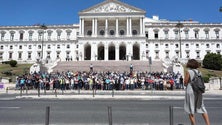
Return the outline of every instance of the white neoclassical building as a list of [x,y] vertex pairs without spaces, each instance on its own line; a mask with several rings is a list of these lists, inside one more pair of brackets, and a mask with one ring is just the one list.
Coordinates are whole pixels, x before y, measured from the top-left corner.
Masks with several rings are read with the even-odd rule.
[[16,60],[20,62],[27,62],[31,63],[36,62],[37,59],[49,60],[53,61],[59,59],[62,61],[69,60],[76,61],[93,60],[91,61],[102,60],[106,61],[113,60],[138,60],[145,61],[150,57],[154,60],[172,59],[178,57],[185,59],[193,58],[202,60],[207,53],[221,53],[222,47],[222,24],[213,24],[209,23],[205,24],[190,20],[188,21],[170,21],[161,19],[157,16],[151,17],[153,18],[145,17],[146,13],[145,11],[122,2],[119,0],[104,0],[103,2],[79,12],[79,24],[63,25],[47,25],[44,27],[38,25],[32,26],[0,26],[0,61]]

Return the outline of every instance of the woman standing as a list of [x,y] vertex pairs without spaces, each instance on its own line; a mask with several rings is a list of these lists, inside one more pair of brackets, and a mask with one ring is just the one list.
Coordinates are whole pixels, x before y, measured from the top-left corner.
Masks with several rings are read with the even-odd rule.
[[[190,82],[193,78],[195,74],[196,71],[196,73],[200,72],[196,69],[199,67],[199,63],[194,59],[189,59],[186,66],[188,69],[185,75],[184,82],[185,87],[186,85],[185,102],[184,107],[185,111],[189,114],[189,118],[191,122],[191,125],[196,125],[195,118],[194,114],[197,113],[203,114],[202,115],[205,121],[206,125],[210,125],[209,117],[208,116],[207,111],[204,105],[203,99],[200,100],[202,100],[201,102],[195,101],[195,99],[197,95],[195,91],[193,90]],[[202,92],[200,96],[202,99]],[[199,104],[196,104],[197,103]]]

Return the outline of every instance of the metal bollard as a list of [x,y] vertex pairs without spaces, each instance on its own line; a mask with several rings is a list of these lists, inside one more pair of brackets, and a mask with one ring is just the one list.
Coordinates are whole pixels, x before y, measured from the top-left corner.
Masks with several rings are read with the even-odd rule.
[[46,87],[44,87],[44,95],[46,95]]
[[93,88],[93,97],[95,97],[95,92]]
[[6,90],[6,94],[8,94],[8,90],[9,90],[7,86]]
[[112,125],[112,107],[110,106],[108,106],[108,119],[109,125]]
[[38,97],[40,97],[40,87],[38,87]]
[[22,97],[22,87],[20,87],[20,97]]
[[112,89],[112,97],[114,97],[114,89]]
[[78,85],[78,94],[80,94],[80,87]]
[[50,112],[50,107],[48,105],[46,108],[45,121],[45,125],[49,125]]
[[55,97],[57,97],[57,89],[55,89]]
[[173,125],[173,106],[170,106],[169,109],[169,117],[170,125]]

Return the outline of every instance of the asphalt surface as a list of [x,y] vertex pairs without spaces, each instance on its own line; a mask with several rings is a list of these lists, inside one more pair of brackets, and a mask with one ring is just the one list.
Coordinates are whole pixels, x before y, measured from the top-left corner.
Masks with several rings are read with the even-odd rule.
[[[114,91],[113,96],[111,91],[98,91],[94,93],[91,91],[82,91],[79,93],[76,91],[58,91],[56,98],[54,91],[47,91],[45,95],[42,90],[39,98],[36,90],[25,92],[24,90],[21,96],[19,91],[10,90],[7,94],[5,91],[1,91],[0,96],[0,125],[40,125],[45,124],[46,107],[50,106],[50,125],[108,125],[108,107],[112,107],[112,121],[113,125],[169,125],[169,107],[173,106],[173,116],[174,125],[188,125],[189,121],[186,113],[184,112],[183,108],[184,90],[174,91],[126,91]],[[222,106],[221,91],[207,91],[204,95],[205,103],[212,125],[221,125],[222,121],[221,117],[222,113]],[[204,123],[201,115],[197,114],[197,125],[203,125]]]
[[[49,119],[51,125],[108,125],[108,107],[112,107],[112,121],[113,125],[169,125],[169,106],[174,106],[173,115],[174,113],[174,125],[182,124],[186,125],[190,124],[187,115],[183,110],[183,100],[136,100],[138,101],[132,100],[62,100],[28,99],[13,99],[15,100],[0,101],[0,125],[40,125],[45,124],[45,120],[46,108],[48,105],[50,108],[50,121]],[[209,114],[212,125],[221,125],[222,120],[221,117],[222,108],[221,106],[222,100],[206,100],[205,104]],[[197,114],[197,119],[198,125],[204,125],[203,118],[202,120],[201,115]]]

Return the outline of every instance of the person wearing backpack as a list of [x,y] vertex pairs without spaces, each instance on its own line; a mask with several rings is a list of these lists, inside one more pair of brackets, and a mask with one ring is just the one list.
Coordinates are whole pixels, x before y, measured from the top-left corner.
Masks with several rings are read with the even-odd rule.
[[186,65],[186,66],[188,69],[186,73],[185,72],[184,84],[186,87],[185,91],[185,95],[184,110],[189,114],[189,118],[191,122],[191,125],[196,125],[195,117],[194,114],[197,113],[202,114],[203,118],[205,121],[206,125],[210,125],[210,123],[207,111],[204,105],[204,103],[202,97],[203,92],[201,92],[197,90],[192,87],[192,84],[196,84],[192,81],[194,78],[196,74],[197,76],[198,72],[201,76],[201,73],[196,69],[199,67],[199,63],[194,59],[189,59]]

